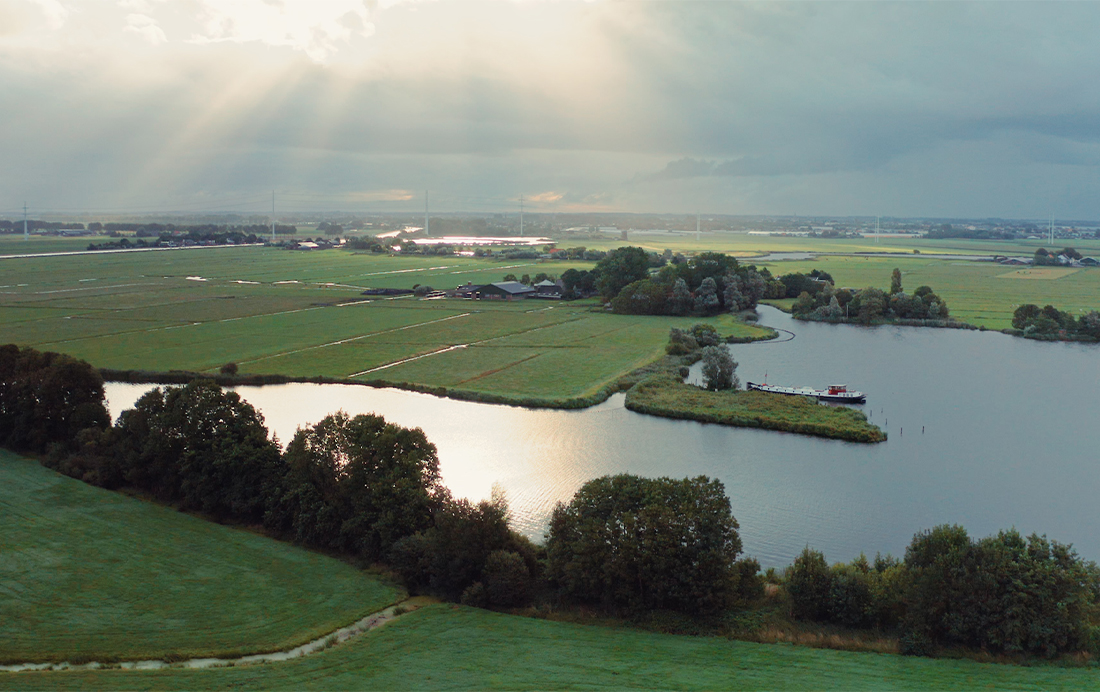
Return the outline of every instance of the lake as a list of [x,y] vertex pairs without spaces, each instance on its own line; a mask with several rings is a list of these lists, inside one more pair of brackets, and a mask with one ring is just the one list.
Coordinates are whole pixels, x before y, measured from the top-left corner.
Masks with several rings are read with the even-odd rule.
[[[959,523],[977,537],[1012,527],[1072,543],[1086,559],[1100,560],[1100,517],[1095,509],[1100,493],[1100,346],[1083,344],[1035,342],[990,332],[884,326],[871,328],[799,322],[773,308],[761,307],[762,323],[795,333],[794,340],[730,346],[741,380],[794,386],[844,383],[868,394],[863,410],[890,434],[887,443],[866,445],[774,432],[663,419],[625,411],[621,394],[584,411],[533,410],[450,400],[416,393],[359,386],[294,384],[236,389],[264,414],[268,426],[284,444],[301,427],[341,408],[349,413],[375,412],[403,426],[419,426],[438,447],[443,480],[458,497],[486,498],[495,484],[506,491],[516,528],[540,540],[554,505],[569,498],[587,479],[615,473],[678,477],[705,475],[720,479],[726,487],[747,553],[766,566],[786,566],[807,545],[823,550],[832,562],[886,551],[901,556],[914,533],[941,523]],[[112,415],[130,406],[150,386],[109,383],[106,390]]]

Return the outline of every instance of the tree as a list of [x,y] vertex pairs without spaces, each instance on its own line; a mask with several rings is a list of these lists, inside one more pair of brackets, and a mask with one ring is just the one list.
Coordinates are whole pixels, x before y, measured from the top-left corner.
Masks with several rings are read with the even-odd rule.
[[91,365],[66,355],[10,345],[0,346],[0,444],[22,451],[42,453],[52,446],[71,448],[82,430],[91,428],[102,430],[111,424],[104,402],[103,379]]
[[718,391],[730,389],[735,389],[739,387],[739,380],[735,374],[737,364],[732,358],[727,348],[720,346],[708,346],[702,350],[703,365],[702,370],[704,385],[707,390]]
[[503,277],[502,281],[507,282],[513,282],[517,281],[516,275],[512,273],[508,273]]
[[531,285],[532,281],[529,274],[524,273],[519,281],[525,285]]
[[369,559],[380,559],[398,540],[431,526],[433,511],[441,500],[444,490],[440,480],[436,449],[419,428],[410,429],[388,423],[381,416],[360,414],[352,418],[342,411],[325,418],[314,426],[298,430],[285,452],[287,472],[278,513],[270,519],[283,528],[291,529],[298,539],[308,544],[357,553]]
[[736,599],[738,572],[735,563],[742,546],[722,482],[702,476],[691,479],[647,479],[625,474],[594,479],[583,485],[568,505],[559,503],[552,515],[547,542],[549,576],[568,599],[635,611],[670,609],[693,613],[722,611]]
[[905,560],[912,581],[908,596],[909,606],[904,623],[903,645],[912,653],[928,652],[930,644],[967,646],[1008,653],[1026,652],[1050,656],[1086,647],[1089,635],[1089,613],[1095,607],[1100,587],[1100,573],[1095,564],[1082,561],[1070,547],[1034,534],[1026,539],[1013,529],[974,542],[962,527],[942,525],[916,535],[907,550]]
[[164,500],[179,502],[183,509],[198,510],[218,517],[257,522],[262,519],[281,476],[282,466],[278,448],[269,437],[261,415],[235,392],[227,392],[210,380],[197,380],[183,387],[156,388],[143,395],[132,409],[123,412],[114,431],[114,456],[118,458],[120,477],[105,473],[103,481],[112,485],[123,480]]
[[902,278],[900,269],[894,268],[891,275],[891,284],[889,293],[891,296],[902,292]]
[[793,617],[824,622],[828,618],[829,612],[830,592],[832,588],[832,576],[823,553],[811,549],[807,546],[800,555],[784,573],[784,585],[791,600]]
[[860,321],[865,324],[869,324],[883,316],[886,305],[886,296],[879,288],[869,287],[860,291],[853,300],[853,306]]
[[511,557],[498,556],[490,561],[494,553],[503,552],[521,557],[528,578],[535,577],[539,568],[535,547],[529,540],[509,528],[507,501],[502,493],[494,491],[492,499],[475,504],[465,499],[456,500],[446,495],[434,510],[430,527],[396,542],[389,554],[389,561],[402,576],[410,589],[431,591],[451,600],[457,600],[471,587],[479,583],[486,589],[485,600],[489,603],[495,593],[499,605],[521,605],[521,596],[530,596],[529,588],[524,594],[523,573]]
[[674,283],[671,295],[668,302],[668,309],[670,314],[681,316],[686,315],[691,311],[693,300],[691,293],[687,286],[686,282],[681,278],[677,278]]
[[667,314],[668,308],[667,285],[648,279],[626,285],[611,301],[612,311],[618,314],[653,315],[660,315]]
[[718,296],[717,283],[713,277],[709,276],[703,279],[699,287],[696,291],[694,305],[696,311],[703,314],[709,314],[719,309],[721,304]]
[[648,278],[649,260],[648,254],[643,248],[626,246],[609,251],[606,256],[598,262],[594,270],[597,276],[596,281],[596,287],[602,297],[609,301],[616,296],[625,286]]

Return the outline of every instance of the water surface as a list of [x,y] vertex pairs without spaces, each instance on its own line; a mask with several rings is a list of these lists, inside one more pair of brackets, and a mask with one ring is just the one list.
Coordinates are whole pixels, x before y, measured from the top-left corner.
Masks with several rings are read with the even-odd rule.
[[[796,333],[792,341],[731,346],[741,379],[794,386],[844,383],[869,395],[862,409],[890,434],[887,443],[868,445],[651,417],[624,410],[622,394],[584,411],[532,410],[443,399],[421,394],[356,386],[299,384],[237,388],[243,397],[257,407],[280,440],[288,441],[298,426],[313,423],[332,411],[375,412],[400,425],[421,427],[438,447],[444,481],[457,496],[486,498],[496,483],[506,491],[517,528],[539,540],[556,501],[567,501],[587,479],[613,473],[679,477],[707,475],[724,481],[747,552],[767,566],[788,564],[807,544],[823,550],[831,560],[850,559],[862,551],[901,554],[915,532],[945,522],[962,524],[979,537],[1012,526],[1074,544],[1088,559],[1100,559],[1100,518],[1094,508],[1100,493],[1100,398],[1100,348],[1094,345],[1034,342],[989,332],[895,327],[870,328],[798,322],[771,308],[761,308],[764,323]],[[113,414],[130,406],[148,385],[109,384],[108,399]]]

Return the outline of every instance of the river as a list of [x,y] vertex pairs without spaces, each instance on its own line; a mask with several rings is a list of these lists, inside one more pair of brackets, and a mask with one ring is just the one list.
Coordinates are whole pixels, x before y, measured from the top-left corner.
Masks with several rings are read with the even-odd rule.
[[[375,412],[400,425],[421,427],[438,448],[444,482],[458,497],[486,498],[495,484],[506,491],[516,528],[540,540],[555,502],[568,500],[588,478],[617,473],[678,477],[708,475],[724,482],[747,553],[766,566],[785,566],[807,545],[823,550],[831,561],[880,552],[901,556],[914,533],[941,523],[960,523],[976,537],[1013,527],[1074,544],[1084,557],[1100,561],[1100,517],[1095,509],[1100,493],[1100,346],[1036,342],[988,332],[884,326],[872,328],[799,322],[772,308],[761,307],[762,323],[795,333],[794,340],[730,346],[741,379],[796,386],[844,383],[869,395],[863,410],[890,434],[887,443],[866,445],[774,432],[662,419],[626,411],[621,394],[584,411],[533,410],[450,400],[417,393],[349,385],[294,384],[236,389],[264,414],[268,427],[285,443],[298,426],[313,423],[332,411]],[[113,415],[129,407],[148,386],[111,383],[106,388]]]

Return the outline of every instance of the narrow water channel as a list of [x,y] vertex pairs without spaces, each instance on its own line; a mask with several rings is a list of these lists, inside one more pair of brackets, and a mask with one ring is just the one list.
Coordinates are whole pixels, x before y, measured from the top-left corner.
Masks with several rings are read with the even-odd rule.
[[[285,443],[297,429],[341,408],[349,413],[376,412],[403,426],[420,426],[438,447],[444,481],[458,497],[487,498],[495,483],[506,491],[517,528],[539,540],[555,503],[567,500],[589,478],[615,473],[678,477],[707,475],[724,481],[747,552],[767,566],[787,565],[807,544],[825,551],[830,560],[850,559],[861,552],[901,554],[915,532],[946,522],[962,524],[979,537],[1010,526],[1074,544],[1085,558],[1100,560],[1100,516],[1095,509],[1100,488],[1100,346],[1033,342],[994,333],[897,327],[867,328],[799,322],[772,308],[761,308],[762,322],[797,334],[792,341],[731,346],[741,379],[796,386],[844,383],[869,395],[863,410],[890,435],[885,444],[865,445],[788,434],[662,419],[625,411],[622,394],[584,411],[531,410],[442,399],[422,394],[355,386],[295,384],[237,389],[264,414],[268,427]],[[148,385],[109,384],[107,397],[113,415],[132,405]]]

